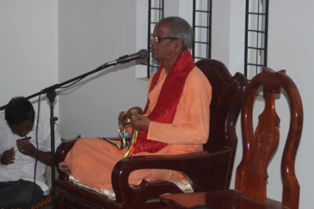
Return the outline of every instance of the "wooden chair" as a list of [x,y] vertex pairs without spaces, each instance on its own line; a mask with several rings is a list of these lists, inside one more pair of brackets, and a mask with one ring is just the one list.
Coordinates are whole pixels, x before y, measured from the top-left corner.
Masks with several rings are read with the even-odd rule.
[[[58,195],[57,204],[58,208],[76,208],[80,207],[87,208],[147,208],[149,207],[158,208],[162,207],[159,201],[160,195],[167,193],[182,193],[181,189],[171,182],[162,181],[154,182],[147,182],[144,179],[140,185],[131,187],[128,183],[129,174],[133,171],[139,169],[170,169],[180,171],[185,174],[190,181],[195,192],[209,191],[229,188],[233,166],[237,143],[237,137],[235,131],[235,127],[243,99],[247,89],[247,80],[242,74],[237,73],[233,78],[223,63],[216,60],[202,60],[196,64],[204,73],[212,84],[213,90],[213,94],[210,109],[211,114],[210,127],[210,133],[208,141],[203,147],[203,152],[172,156],[145,156],[127,157],[117,163],[112,173],[112,184],[116,199],[112,200],[105,196],[100,194],[80,187],[69,182],[66,174],[60,173],[59,178],[56,182],[57,186],[63,190]],[[62,144],[58,149],[56,155],[56,162],[61,162],[76,141]],[[155,201],[151,201],[152,198],[159,198]]]
[[[201,193],[196,193],[189,195],[166,195],[162,197],[162,202],[168,204],[168,208],[190,208],[199,205],[208,206],[208,208],[223,209],[253,209],[273,209],[282,208],[297,209],[299,205],[299,192],[300,188],[295,173],[295,158],[301,134],[303,122],[303,113],[302,102],[297,88],[292,80],[286,75],[284,70],[275,72],[265,67],[262,72],[253,78],[250,83],[242,112],[243,155],[242,160],[237,169],[236,174],[235,190],[225,190]],[[285,90],[290,107],[290,125],[281,160],[281,173],[283,186],[282,197],[282,201],[277,201],[267,198],[266,188],[268,176],[267,171],[267,167],[277,148],[279,141],[279,127],[280,119],[276,113],[275,104],[276,94],[280,93],[281,88]],[[253,129],[253,110],[254,102],[258,89],[262,86],[263,88],[265,104],[265,108],[259,116],[255,131]]]

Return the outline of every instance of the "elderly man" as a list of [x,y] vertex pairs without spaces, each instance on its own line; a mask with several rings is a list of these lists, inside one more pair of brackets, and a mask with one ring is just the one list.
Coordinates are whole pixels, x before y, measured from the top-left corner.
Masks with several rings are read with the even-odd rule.
[[[161,61],[161,65],[159,69],[151,78],[149,83],[148,100],[143,115],[136,113],[131,117],[131,125],[137,136],[133,137],[135,141],[134,145],[130,145],[121,150],[104,140],[91,138],[78,140],[63,162],[59,163],[59,169],[67,173],[72,175],[82,182],[90,186],[100,188],[111,188],[111,173],[115,164],[125,156],[148,155],[172,155],[202,151],[202,146],[207,140],[209,132],[209,108],[211,100],[211,86],[208,80],[200,70],[196,67],[189,50],[193,42],[193,31],[190,25],[183,19],[179,17],[168,17],[161,20],[156,26],[150,42],[152,49],[152,57]],[[183,178],[180,173],[168,170],[153,170],[141,170],[132,173],[129,180],[130,184],[138,184],[144,179],[160,179],[169,180]]]
[[[45,171],[46,165],[51,165],[51,145],[50,126],[49,119],[42,116],[35,119],[35,112],[31,103],[26,99],[22,97],[15,97],[9,102],[5,112],[0,114],[0,195],[0,207],[9,208],[30,208],[30,206],[35,205],[42,200],[43,196],[49,194],[49,189],[45,182],[43,175]],[[59,133],[56,129],[55,134],[55,143],[57,147],[61,143]]]

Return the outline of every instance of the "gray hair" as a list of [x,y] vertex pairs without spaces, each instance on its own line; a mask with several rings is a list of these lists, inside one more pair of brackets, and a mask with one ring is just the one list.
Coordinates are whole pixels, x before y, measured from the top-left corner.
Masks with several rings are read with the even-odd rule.
[[184,50],[188,48],[191,48],[194,40],[194,35],[193,30],[189,23],[187,21],[180,17],[174,16],[170,17],[167,17],[160,20],[159,23],[166,22],[172,23],[171,24],[171,32],[168,34],[167,35],[171,37],[175,37],[181,39],[183,43],[182,48],[182,50]]

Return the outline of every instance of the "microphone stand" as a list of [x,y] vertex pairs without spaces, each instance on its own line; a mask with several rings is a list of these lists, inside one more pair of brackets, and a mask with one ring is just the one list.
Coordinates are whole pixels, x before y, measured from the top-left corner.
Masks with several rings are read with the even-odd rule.
[[[56,96],[57,95],[55,90],[67,84],[75,81],[80,80],[92,74],[109,67],[112,66],[130,61],[130,60],[126,61],[120,58],[124,58],[127,56],[125,56],[118,58],[121,60],[116,60],[106,63],[91,71],[76,77],[68,80],[59,84],[56,84],[44,89],[41,91],[27,97],[25,98],[28,99],[32,98],[41,94],[46,94],[47,98],[49,99],[50,107],[50,126],[51,132],[50,130],[51,138],[51,170],[52,174],[51,178],[52,186],[52,208],[55,209],[55,145],[54,141],[55,137],[54,130],[55,121],[58,119],[54,117],[53,103]],[[8,105],[8,104],[1,107],[0,106],[0,111],[5,109]]]

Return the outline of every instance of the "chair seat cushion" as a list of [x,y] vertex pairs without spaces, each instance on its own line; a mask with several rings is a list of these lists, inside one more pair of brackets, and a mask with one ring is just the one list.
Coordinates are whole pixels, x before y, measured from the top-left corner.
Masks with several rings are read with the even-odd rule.
[[[114,200],[116,199],[115,194],[112,188],[108,189],[100,189],[95,187],[91,187],[81,182],[73,176],[71,174],[69,177],[69,181],[84,188],[94,191],[107,197],[110,199]],[[194,192],[193,187],[192,189],[191,184],[185,179],[183,180],[179,179],[181,180],[178,180],[170,181],[175,184],[185,193],[190,193]]]

